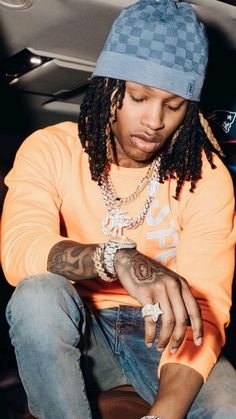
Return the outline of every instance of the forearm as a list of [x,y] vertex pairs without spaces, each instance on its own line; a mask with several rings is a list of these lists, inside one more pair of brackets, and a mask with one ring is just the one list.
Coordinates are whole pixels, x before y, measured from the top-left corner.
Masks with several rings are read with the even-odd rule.
[[97,244],[86,244],[86,245],[78,243],[79,242],[65,240],[58,243],[54,245],[50,251],[48,256],[47,267],[48,271],[54,273],[61,275],[69,279],[74,281],[78,281],[82,279],[94,278],[97,276],[94,268],[93,255]]
[[170,363],[171,364],[166,364],[162,367],[160,377],[158,393],[155,401],[149,413],[151,415],[155,415],[163,419],[184,419],[192,403],[196,397],[203,383],[203,377],[198,372],[191,368],[182,364]]

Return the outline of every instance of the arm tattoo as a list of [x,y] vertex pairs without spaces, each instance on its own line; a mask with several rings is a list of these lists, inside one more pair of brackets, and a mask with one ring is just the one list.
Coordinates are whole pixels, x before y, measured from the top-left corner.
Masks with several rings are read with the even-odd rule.
[[71,280],[77,281],[82,279],[95,278],[96,276],[92,256],[97,245],[85,245],[72,241],[65,240],[58,243],[53,246],[49,253],[48,258],[47,267],[48,271],[61,275]]

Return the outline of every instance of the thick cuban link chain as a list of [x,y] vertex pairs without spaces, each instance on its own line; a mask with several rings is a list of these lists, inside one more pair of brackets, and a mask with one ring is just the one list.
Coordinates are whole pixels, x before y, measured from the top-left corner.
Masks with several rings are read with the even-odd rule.
[[104,266],[103,256],[105,244],[99,244],[96,248],[94,252],[93,259],[94,263],[94,267],[97,274],[101,279],[107,282],[112,282],[118,279],[116,278],[118,277],[109,275],[105,272]]
[[123,236],[123,228],[134,229],[141,225],[144,220],[153,200],[157,190],[159,182],[159,166],[160,164],[159,159],[156,159],[154,168],[152,176],[149,182],[148,196],[140,212],[137,217],[133,218],[128,215],[127,212],[120,209],[116,202],[116,198],[109,188],[109,183],[106,178],[108,175],[103,175],[99,183],[100,188],[108,213],[102,221],[101,226],[103,234],[108,236],[119,237]]

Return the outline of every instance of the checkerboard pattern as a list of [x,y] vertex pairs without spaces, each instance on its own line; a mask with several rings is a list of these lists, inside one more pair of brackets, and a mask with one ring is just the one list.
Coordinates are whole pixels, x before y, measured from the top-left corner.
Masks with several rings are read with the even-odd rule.
[[104,51],[114,52],[136,57],[145,60],[157,62],[161,65],[171,68],[188,72],[192,72],[199,75],[204,75],[207,63],[207,40],[203,24],[199,22],[191,5],[187,3],[175,3],[171,0],[141,0],[123,10],[120,15],[113,24],[112,29],[104,47]]

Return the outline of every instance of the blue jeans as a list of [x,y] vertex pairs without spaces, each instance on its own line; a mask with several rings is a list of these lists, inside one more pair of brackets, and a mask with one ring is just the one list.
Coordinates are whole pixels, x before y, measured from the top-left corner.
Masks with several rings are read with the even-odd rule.
[[[74,286],[66,279],[61,276],[52,274],[41,274],[22,280],[15,290],[7,308],[7,318],[10,325],[10,336],[15,349],[20,375],[28,397],[29,407],[33,415],[41,419],[92,419],[87,393],[96,390],[106,390],[125,384],[131,384],[142,397],[152,404],[158,387],[157,368],[161,354],[154,348],[147,348],[144,342],[144,322],[139,308],[123,306],[117,308],[100,310],[93,312],[83,304]],[[193,404],[188,414],[187,419],[236,419],[236,370],[222,357],[218,362]]]

